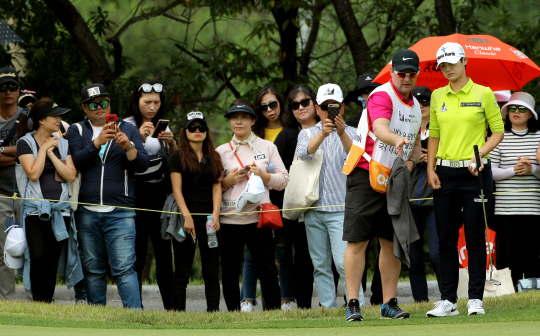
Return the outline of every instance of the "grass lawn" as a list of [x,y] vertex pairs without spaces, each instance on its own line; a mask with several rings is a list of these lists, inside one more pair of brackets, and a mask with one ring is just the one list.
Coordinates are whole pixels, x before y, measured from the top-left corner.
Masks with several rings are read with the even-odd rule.
[[344,309],[322,309],[262,312],[256,312],[249,314],[223,312],[219,313],[176,313],[160,311],[150,311],[144,312],[108,307],[97,307],[76,305],[50,305],[35,303],[8,301],[0,301],[0,321],[2,334],[15,333],[43,335],[161,335],[178,334],[180,328],[183,335],[204,335],[209,334],[232,335],[279,335],[283,334],[300,335],[346,335],[351,333],[366,335],[386,333],[398,333],[402,335],[417,335],[421,333],[442,333],[446,335],[533,335],[540,333],[540,292],[529,292],[494,298],[485,298],[486,316],[467,316],[466,300],[458,301],[460,316],[450,318],[428,319],[424,313],[432,307],[431,303],[405,304],[400,307],[413,315],[410,319],[393,321],[379,319],[380,307],[367,307],[362,310],[365,321],[360,323],[344,323]]

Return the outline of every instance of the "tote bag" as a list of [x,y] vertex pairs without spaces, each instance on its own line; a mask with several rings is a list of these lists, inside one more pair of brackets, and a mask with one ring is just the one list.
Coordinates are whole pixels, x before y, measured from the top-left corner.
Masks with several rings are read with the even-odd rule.
[[[293,162],[290,168],[289,175],[289,182],[284,193],[283,209],[292,209],[309,207],[319,199],[319,178],[324,156],[323,150],[318,150],[311,160],[300,160],[295,153]],[[296,220],[308,209],[298,209],[296,210],[283,210],[283,217],[290,220]],[[309,130],[307,131],[311,139],[311,134]]]
[[[491,284],[485,281],[484,297],[493,297],[505,295],[510,294],[514,294],[515,292],[511,276],[511,272],[509,268],[505,268],[500,270],[493,269],[492,277],[500,281],[502,285],[496,286]],[[459,268],[459,280],[457,292],[458,299],[464,298],[468,298],[468,292],[469,272],[468,268]],[[488,269],[486,272],[486,279],[490,277],[490,272]]]

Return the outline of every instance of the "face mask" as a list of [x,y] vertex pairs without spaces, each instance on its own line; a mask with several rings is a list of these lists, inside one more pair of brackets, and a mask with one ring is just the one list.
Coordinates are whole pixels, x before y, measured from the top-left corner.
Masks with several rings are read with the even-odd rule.
[[366,104],[367,104],[366,100],[360,96],[359,95],[358,99],[362,104],[363,108],[366,108]]

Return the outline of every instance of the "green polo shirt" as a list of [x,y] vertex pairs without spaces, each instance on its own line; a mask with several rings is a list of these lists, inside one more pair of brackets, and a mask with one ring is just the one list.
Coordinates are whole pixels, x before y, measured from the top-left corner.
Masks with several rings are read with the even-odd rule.
[[440,138],[439,148],[435,158],[454,161],[469,160],[474,156],[473,146],[477,144],[480,149],[485,143],[486,129],[488,123],[493,133],[499,132],[504,133],[504,128],[501,113],[495,97],[491,89],[475,83],[469,78],[468,83],[456,94],[452,90],[450,85],[434,90],[431,97],[431,107],[429,131],[431,137]]

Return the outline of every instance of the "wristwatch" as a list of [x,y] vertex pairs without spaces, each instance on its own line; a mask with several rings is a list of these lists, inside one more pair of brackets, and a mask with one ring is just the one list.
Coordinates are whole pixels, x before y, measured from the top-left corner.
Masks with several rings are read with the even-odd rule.
[[5,150],[5,148],[4,147],[0,147],[0,154],[3,154]]
[[131,146],[127,149],[125,149],[125,151],[126,153],[130,151],[135,148],[135,144],[131,141],[130,142]]

